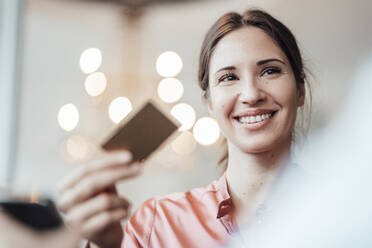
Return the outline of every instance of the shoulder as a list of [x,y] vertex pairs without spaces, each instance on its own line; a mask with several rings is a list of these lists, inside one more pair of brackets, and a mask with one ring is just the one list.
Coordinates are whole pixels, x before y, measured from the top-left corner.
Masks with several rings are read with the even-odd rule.
[[182,192],[177,192],[169,194],[162,196],[158,196],[151,199],[154,203],[155,208],[156,211],[169,210],[176,214],[177,212],[180,213],[188,211],[188,207],[192,207],[193,209],[198,208],[202,208],[207,205],[215,204],[216,194],[219,191],[217,183],[219,179],[214,181],[208,185],[200,187],[194,188],[190,190]]
[[[164,229],[171,228],[171,226],[164,225],[164,223],[180,223],[184,224],[189,223],[197,223],[192,220],[199,218],[209,218],[217,215],[218,197],[215,196],[218,191],[217,180],[206,186],[195,188],[191,190],[183,192],[178,192],[162,196],[156,196],[145,201],[133,214],[127,224],[125,231],[124,243],[128,242],[141,244],[137,247],[147,247],[150,241],[151,235],[155,229],[159,228]],[[127,247],[133,247],[133,245],[128,245]]]
[[[180,209],[184,208],[185,204],[185,199],[187,199],[188,192],[181,192],[159,197],[154,197],[147,200],[136,210],[130,218],[125,228],[124,235],[124,239],[121,247],[150,247],[151,240],[151,236],[158,223],[166,223],[169,218],[173,219],[175,217],[175,213],[180,213]],[[162,228],[167,228],[166,225]]]
[[167,210],[165,209],[172,211],[173,213],[179,210],[185,209],[186,206],[197,203],[202,203],[207,200],[208,201],[209,196],[214,194],[216,190],[212,184],[202,187],[195,188],[188,191],[180,192],[176,192],[169,194],[161,196],[156,196],[149,199],[144,202],[134,213],[130,219],[135,219],[137,218],[142,220],[147,219],[152,219],[156,215],[158,211]]
[[215,195],[218,190],[216,186],[217,180],[206,186],[195,188],[188,191],[171,193],[163,196],[159,196],[153,197],[147,200],[134,212],[129,221],[128,224],[139,226],[143,226],[140,228],[146,228],[153,225],[155,218],[159,218],[159,213],[164,212],[171,213],[172,216],[177,215],[181,215],[186,212],[190,212],[190,208],[192,208],[194,212],[196,208],[200,209],[216,205],[216,199]]

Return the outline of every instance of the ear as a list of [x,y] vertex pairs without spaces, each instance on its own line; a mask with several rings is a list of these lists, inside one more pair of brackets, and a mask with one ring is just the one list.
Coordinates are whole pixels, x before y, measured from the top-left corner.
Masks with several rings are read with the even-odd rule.
[[303,83],[299,83],[297,87],[297,99],[298,105],[296,106],[300,107],[304,105],[305,101],[305,97],[306,93],[305,84]]

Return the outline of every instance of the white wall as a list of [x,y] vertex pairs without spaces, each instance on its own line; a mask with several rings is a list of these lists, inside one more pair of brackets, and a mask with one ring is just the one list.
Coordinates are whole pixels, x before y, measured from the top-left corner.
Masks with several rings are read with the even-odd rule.
[[0,3],[0,82],[0,114],[1,118],[0,125],[0,188],[5,186],[11,179],[10,177],[12,172],[10,166],[15,164],[16,151],[15,146],[16,135],[17,97],[18,79],[20,78],[17,76],[18,68],[17,57],[19,52],[18,42],[20,15],[22,1],[16,0],[2,0]]
[[[208,114],[201,101],[196,79],[198,54],[204,34],[211,24],[222,14],[230,10],[240,11],[252,5],[260,6],[279,18],[293,30],[304,52],[307,63],[317,77],[315,84],[314,125],[319,126],[336,111],[345,93],[358,61],[364,53],[371,50],[372,33],[367,31],[372,4],[370,0],[346,1],[306,1],[290,0],[285,2],[272,0],[250,1],[239,0],[229,1],[214,1],[171,6],[159,6],[148,10],[135,28],[131,28],[123,16],[121,9],[114,5],[104,4],[89,4],[82,1],[62,1],[28,0],[25,17],[24,50],[20,107],[17,176],[16,182],[19,188],[26,190],[36,186],[41,192],[53,194],[55,182],[74,167],[61,153],[61,146],[70,134],[60,129],[56,119],[59,108],[65,103],[72,102],[79,108],[81,120],[74,133],[86,136],[97,146],[114,126],[107,116],[107,106],[114,97],[121,95],[128,96],[136,107],[147,97],[155,97],[156,87],[160,77],[156,74],[154,65],[157,57],[162,51],[173,50],[180,54],[184,62],[184,67],[178,78],[184,83],[185,93],[181,101],[193,104],[199,117]],[[200,146],[192,156],[184,157],[174,154],[167,145],[146,163],[145,173],[139,178],[120,184],[120,191],[131,199],[136,207],[147,198],[154,195],[184,190],[208,183],[220,174],[215,165],[219,155],[218,146],[206,148]],[[87,47],[99,47],[103,54],[103,64],[100,70],[107,74],[109,86],[103,97],[93,100],[86,95],[83,84],[85,79],[78,66],[80,53]],[[133,66],[133,61],[138,61],[138,66]],[[166,110],[171,106],[163,106]]]

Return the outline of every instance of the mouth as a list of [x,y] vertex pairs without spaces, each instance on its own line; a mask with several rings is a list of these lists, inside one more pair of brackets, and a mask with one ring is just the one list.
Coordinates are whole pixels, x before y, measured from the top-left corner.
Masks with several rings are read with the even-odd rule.
[[270,119],[275,115],[277,111],[272,111],[268,112],[259,114],[251,115],[245,115],[235,116],[234,119],[243,124],[257,124],[263,122]]

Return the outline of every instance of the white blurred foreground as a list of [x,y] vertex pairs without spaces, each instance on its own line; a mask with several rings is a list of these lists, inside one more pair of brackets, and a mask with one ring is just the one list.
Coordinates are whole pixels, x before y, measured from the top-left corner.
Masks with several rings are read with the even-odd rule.
[[[348,94],[338,112],[328,126],[313,133],[307,141],[307,145],[296,160],[302,167],[316,172],[315,179],[310,177],[294,166],[289,166],[274,186],[274,191],[270,196],[268,201],[256,215],[256,220],[245,231],[241,230],[241,235],[235,238],[232,247],[277,248],[305,248],[309,247],[326,248],[343,248],[350,247],[357,248],[372,247],[372,155],[372,110],[372,55],[368,60],[359,66],[354,78],[352,78]],[[333,93],[326,91],[326,95]]]

